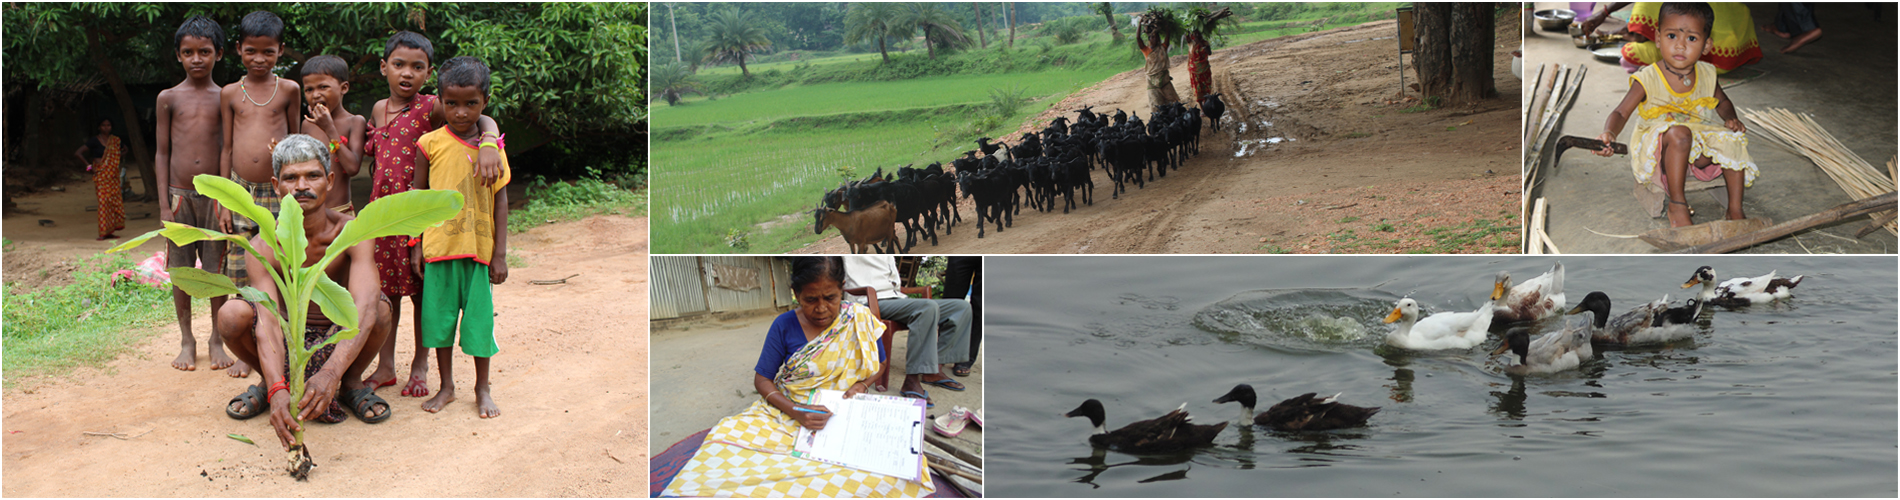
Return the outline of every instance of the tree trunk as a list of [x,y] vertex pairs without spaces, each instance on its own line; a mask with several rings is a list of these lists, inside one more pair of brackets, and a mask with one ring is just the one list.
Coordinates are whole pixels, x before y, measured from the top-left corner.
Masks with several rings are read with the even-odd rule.
[[1415,4],[1415,47],[1413,62],[1418,77],[1420,94],[1429,97],[1448,98],[1451,90],[1452,62],[1450,56],[1450,23],[1451,3],[1429,3],[1421,2]]
[[889,58],[886,46],[886,35],[879,35],[878,40],[878,47],[884,63],[889,63]]
[[749,79],[749,71],[745,63],[745,56],[742,52],[737,58],[737,61],[742,70],[742,78]]
[[675,46],[676,56],[676,62],[682,62],[681,48],[677,31],[677,26],[674,14],[675,4],[667,4],[669,12],[669,19],[670,29]]
[[1450,38],[1453,77],[1449,101],[1456,103],[1466,103],[1496,97],[1497,93],[1493,76],[1495,44],[1495,16],[1494,3],[1459,3],[1452,9]]
[[118,75],[115,68],[106,57],[98,34],[95,30],[87,29],[88,55],[107,80],[121,109],[126,129],[126,135],[130,142],[140,170],[144,188],[144,195],[137,199],[155,199],[158,187],[152,154],[144,142],[144,135],[135,106],[122,78]]
[[931,39],[931,28],[925,26],[924,31],[924,42],[926,46],[928,58],[934,60],[934,45]]
[[1009,23],[1009,47],[1013,48],[1013,43],[1016,36],[1016,11],[1015,2],[1010,2],[1009,5],[1008,19]]
[[979,37],[979,42],[980,48],[986,49],[987,47],[983,30],[983,18],[980,9],[980,3],[974,2],[972,3],[976,24],[975,28]]
[[[1119,31],[1118,23],[1116,23],[1112,10],[1109,12],[1104,14],[1106,23],[1111,30],[1113,40],[1121,40],[1123,36]],[[1109,4],[1105,2],[1104,4]]]

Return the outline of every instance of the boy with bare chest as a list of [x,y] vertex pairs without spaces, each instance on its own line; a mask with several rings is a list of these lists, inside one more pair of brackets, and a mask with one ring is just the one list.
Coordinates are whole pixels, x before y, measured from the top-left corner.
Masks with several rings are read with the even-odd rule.
[[343,98],[350,90],[350,67],[342,58],[332,55],[319,55],[304,62],[301,78],[310,114],[302,122],[302,132],[328,144],[332,154],[334,167],[338,174],[324,204],[326,208],[349,214],[355,213],[349,183],[360,169],[366,123],[365,118],[348,112],[343,105]]
[[[301,108],[301,89],[297,82],[276,76],[273,71],[284,49],[282,41],[283,23],[277,16],[264,10],[245,15],[238,28],[239,42],[236,48],[247,75],[222,89],[219,107],[223,128],[221,174],[233,180],[252,194],[257,204],[276,216],[281,199],[271,185],[270,144],[300,129],[298,115]],[[239,288],[250,283],[243,261],[243,247],[230,245],[224,270]],[[218,217],[222,230],[228,233],[256,234],[257,225],[220,208]]]
[[[220,175],[221,139],[220,90],[211,77],[211,71],[220,57],[224,31],[217,23],[203,16],[193,16],[185,21],[175,33],[176,57],[188,74],[186,80],[160,93],[156,101],[157,116],[155,169],[158,176],[169,184],[169,194],[159,196],[160,220],[217,230],[220,226],[214,216],[215,201],[195,191],[193,177],[203,174]],[[181,246],[167,241],[168,261],[183,267],[202,261],[202,270],[215,273],[222,272],[226,246],[224,242],[202,241]],[[173,299],[182,334],[180,355],[171,363],[175,369],[189,371],[196,370],[196,343],[191,324],[191,296],[174,287]],[[226,354],[219,335],[209,335],[208,353],[214,370],[230,368],[237,362]],[[226,301],[224,297],[210,298],[213,313]]]

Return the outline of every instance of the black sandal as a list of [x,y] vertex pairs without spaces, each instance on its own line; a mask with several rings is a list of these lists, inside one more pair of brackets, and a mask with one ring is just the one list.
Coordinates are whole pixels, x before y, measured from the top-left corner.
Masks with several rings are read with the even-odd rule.
[[[268,395],[263,387],[253,385],[247,387],[245,392],[233,398],[227,403],[226,412],[229,417],[236,420],[247,420],[267,412],[269,408],[268,401]],[[234,402],[244,404],[245,412],[234,411],[231,406]]]
[[[380,423],[387,420],[392,414],[392,408],[386,401],[375,394],[373,388],[367,386],[348,392],[345,397],[346,406],[358,419],[370,424]],[[367,416],[379,404],[383,406],[382,413],[373,416]]]

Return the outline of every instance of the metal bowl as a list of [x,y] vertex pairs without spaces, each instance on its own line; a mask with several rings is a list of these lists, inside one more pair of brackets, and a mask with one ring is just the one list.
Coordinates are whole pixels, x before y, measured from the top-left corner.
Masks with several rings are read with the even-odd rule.
[[1532,14],[1539,27],[1546,31],[1559,32],[1567,32],[1569,24],[1576,18],[1576,12],[1566,9],[1548,9],[1536,11]]
[[1622,42],[1598,48],[1592,51],[1593,55],[1600,61],[1615,63],[1620,62]]

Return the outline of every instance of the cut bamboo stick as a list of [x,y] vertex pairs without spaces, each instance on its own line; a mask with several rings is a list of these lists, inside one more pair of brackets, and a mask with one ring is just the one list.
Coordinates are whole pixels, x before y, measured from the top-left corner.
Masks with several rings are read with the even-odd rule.
[[[1746,109],[1740,110],[1743,117],[1755,123],[1761,137],[1808,158],[1839,185],[1850,198],[1863,199],[1896,190],[1895,174],[1890,161],[1889,176],[1879,176],[1877,169],[1855,154],[1814,121],[1811,114],[1802,113],[1798,114],[1784,109],[1770,108],[1761,111]],[[1900,235],[1900,225],[1890,220],[1885,226],[1890,233]],[[1881,219],[1887,213],[1875,213],[1872,218]]]

